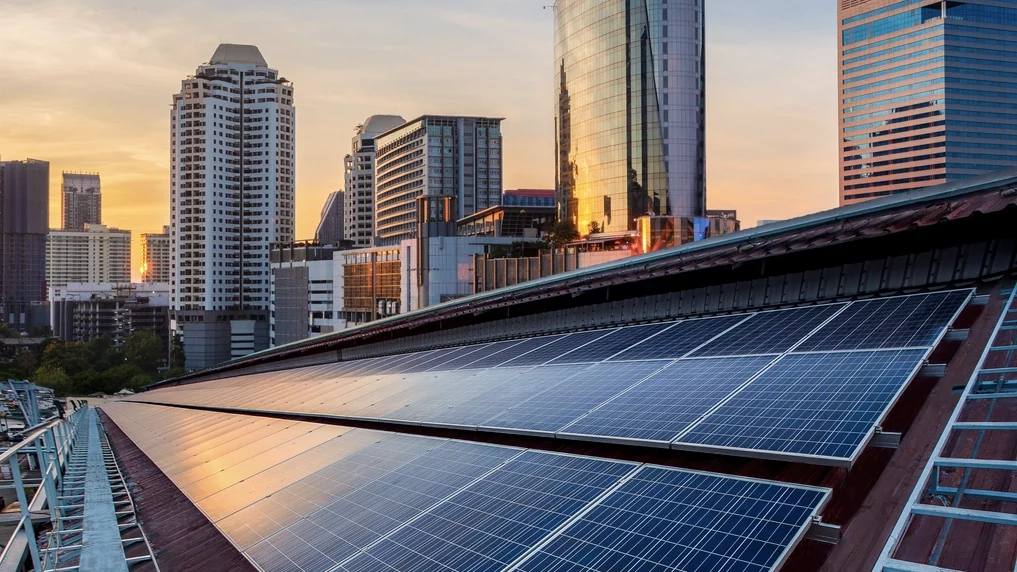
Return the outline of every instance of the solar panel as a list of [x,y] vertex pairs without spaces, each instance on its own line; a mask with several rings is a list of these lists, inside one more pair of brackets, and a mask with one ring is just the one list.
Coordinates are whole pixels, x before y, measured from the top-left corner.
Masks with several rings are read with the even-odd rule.
[[590,343],[609,334],[612,330],[598,330],[573,333],[534,350],[514,358],[502,364],[501,367],[508,366],[540,365],[575,349]]
[[796,351],[823,351],[892,348],[921,347],[931,347],[951,324],[959,311],[967,303],[972,290],[962,290],[921,295],[905,296],[854,302],[833,322],[825,326],[808,338]]
[[464,368],[475,362],[501,352],[519,344],[522,340],[512,340],[510,341],[496,342],[487,345],[478,351],[453,359],[442,365],[438,365],[441,369],[450,370]]
[[713,338],[746,319],[746,315],[738,315],[712,318],[689,320],[678,323],[666,331],[632,347],[621,353],[610,358],[610,361],[680,358]]
[[401,463],[369,480],[344,492],[339,498],[251,548],[248,553],[262,568],[274,570],[283,556],[292,561],[302,570],[325,570],[346,559],[423,513],[473,481],[520,453],[515,449],[450,441],[429,440],[428,444],[417,442],[417,451],[404,450]]
[[[594,365],[571,377],[565,379],[528,399],[517,404],[507,411],[481,424],[482,428],[519,433],[553,433],[669,363],[665,361],[650,361],[625,363],[603,363]],[[539,367],[528,374],[546,378],[544,367]]]
[[473,369],[495,367],[522,355],[535,350],[555,341],[563,338],[562,334],[553,336],[544,336],[522,340],[503,350],[486,356],[469,364],[466,368]]
[[459,370],[445,373],[440,384],[435,384],[433,391],[399,408],[384,414],[381,419],[417,423],[440,416],[475,398],[504,385],[511,383],[519,376],[525,373],[530,368],[503,368],[501,369],[475,370]]
[[815,354],[793,354],[786,356],[677,440],[675,446],[703,445],[718,448],[776,452],[799,457],[818,457],[830,459],[852,460],[889,407],[913,376],[924,359],[927,350],[886,350]]
[[[643,570],[650,562],[660,569],[730,569],[733,564],[763,565],[792,548],[810,517],[818,512],[829,491],[631,463],[352,428],[319,447],[320,456],[295,455],[277,470],[264,471],[242,481],[227,480],[207,498],[225,498],[224,502],[211,506],[184,492],[206,512],[218,528],[262,570],[374,570]],[[181,474],[174,468],[201,450],[202,441],[192,435],[207,430],[229,441],[230,436],[281,421],[247,416],[127,403],[105,405],[115,423],[175,481]],[[319,426],[312,423],[286,422],[299,432]],[[715,568],[705,554],[729,566]]]
[[784,353],[843,308],[844,304],[824,305],[765,312],[752,315],[749,319],[692,354],[697,357],[749,355],[756,354],[777,354]]
[[593,342],[573,350],[552,360],[550,364],[560,364],[598,362],[616,354],[637,343],[641,342],[662,331],[673,326],[673,322],[666,323],[627,327],[614,330]]
[[339,569],[348,572],[362,572],[424,570],[453,570],[458,571],[501,570],[634,469],[635,465],[608,461],[528,451],[487,475],[342,565]]
[[539,368],[521,370],[518,375],[496,385],[478,396],[447,409],[423,420],[427,425],[458,425],[471,428],[506,411],[514,405],[567,378],[581,374],[584,368],[573,366],[548,366]]
[[665,446],[709,410],[772,362],[774,357],[745,357],[680,360],[651,376],[563,429],[560,435],[576,437],[598,437],[605,440],[639,440],[656,442]]
[[812,517],[825,504],[829,490],[754,481],[708,474],[645,466],[591,510],[577,519],[523,561],[516,569],[524,572],[623,571],[722,571],[769,572],[781,563],[809,526]]

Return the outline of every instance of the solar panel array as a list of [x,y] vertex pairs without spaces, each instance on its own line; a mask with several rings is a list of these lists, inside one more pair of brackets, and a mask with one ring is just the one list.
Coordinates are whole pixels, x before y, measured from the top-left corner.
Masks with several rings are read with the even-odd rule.
[[970,297],[970,289],[580,332],[412,353],[226,379],[157,391],[135,397],[142,401],[512,433],[709,451],[849,466]]
[[[259,569],[278,571],[399,571],[524,570],[529,571],[774,570],[782,563],[827,501],[830,490],[631,463],[360,429],[347,429],[258,417],[121,402],[102,406],[111,418]],[[286,446],[260,444],[277,433],[285,433]]]

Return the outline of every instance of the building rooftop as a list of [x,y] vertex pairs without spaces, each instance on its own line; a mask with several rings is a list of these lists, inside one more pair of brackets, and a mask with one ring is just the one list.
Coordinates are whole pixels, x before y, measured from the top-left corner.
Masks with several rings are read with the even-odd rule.
[[247,64],[268,67],[268,64],[257,47],[253,45],[227,44],[220,44],[215,51],[209,61],[210,64]]

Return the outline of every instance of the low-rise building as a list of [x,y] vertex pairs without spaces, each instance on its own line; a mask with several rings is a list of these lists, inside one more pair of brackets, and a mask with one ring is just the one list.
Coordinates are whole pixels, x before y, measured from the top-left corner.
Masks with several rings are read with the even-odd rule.
[[169,285],[165,283],[150,283],[134,284],[128,283],[76,283],[50,288],[50,316],[54,336],[62,340],[71,342],[82,341],[104,336],[110,338],[115,345],[121,345],[131,332],[146,330],[153,331],[162,338],[168,349],[169,345]]
[[[337,330],[338,321],[334,301],[334,254],[339,247],[335,245],[319,245],[313,242],[273,245],[270,254],[270,343],[272,347],[298,341]],[[344,241],[340,243],[349,246],[350,241]]]

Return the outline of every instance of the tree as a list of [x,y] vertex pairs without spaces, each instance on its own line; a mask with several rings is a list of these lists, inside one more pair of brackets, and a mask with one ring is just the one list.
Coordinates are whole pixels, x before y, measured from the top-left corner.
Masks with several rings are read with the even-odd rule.
[[73,378],[92,369],[94,358],[85,343],[79,342],[72,343],[58,343],[49,345],[44,351],[42,361],[43,366],[49,365],[60,368],[69,376]]
[[561,247],[568,243],[573,242],[581,238],[581,236],[572,220],[558,220],[553,226],[551,231],[548,237],[555,247]]
[[33,376],[33,381],[38,385],[52,389],[60,396],[70,395],[74,393],[74,389],[71,378],[65,373],[63,369],[52,364],[47,364],[37,369]]
[[154,375],[165,362],[166,350],[162,339],[152,331],[140,330],[127,335],[124,346],[124,354],[127,364],[137,367],[140,371]]
[[595,221],[591,221],[588,226],[589,230],[589,234],[598,234],[602,232],[601,227],[599,223]]

